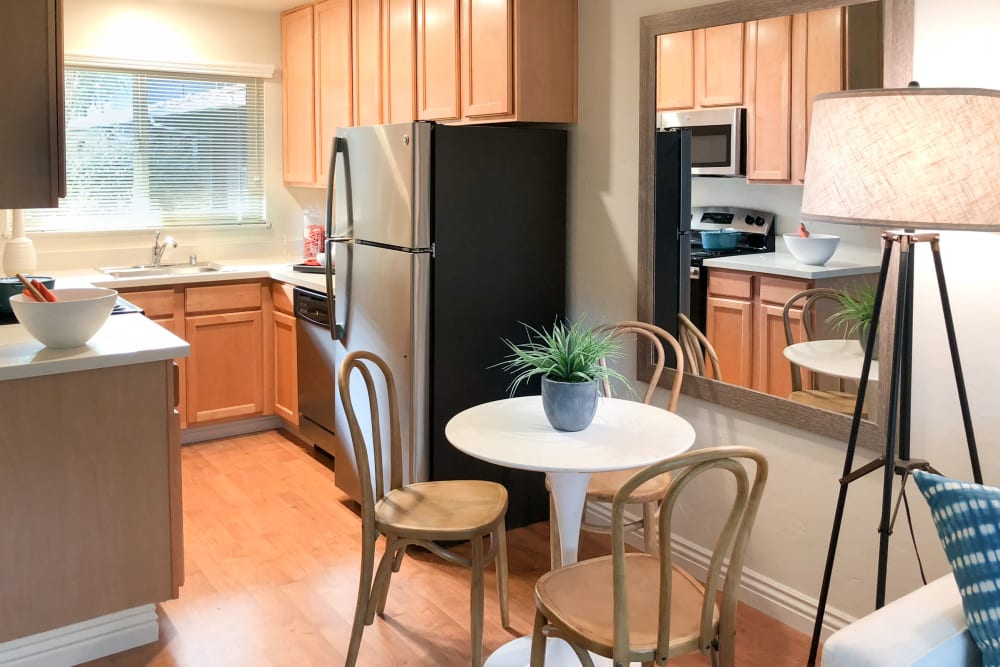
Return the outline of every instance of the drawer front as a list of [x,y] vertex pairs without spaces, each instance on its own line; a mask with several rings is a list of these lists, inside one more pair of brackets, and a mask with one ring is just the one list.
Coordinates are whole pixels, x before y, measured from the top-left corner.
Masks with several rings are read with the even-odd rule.
[[287,314],[293,314],[293,286],[287,283],[273,282],[271,290],[273,306],[277,310]]
[[144,310],[147,317],[151,318],[170,316],[174,316],[174,301],[175,293],[171,288],[166,290],[158,290],[127,292],[122,292],[123,298],[130,301]]
[[760,299],[762,302],[783,305],[793,296],[797,293],[812,287],[812,282],[807,280],[783,278],[772,276],[760,276]]
[[185,292],[185,312],[189,314],[194,313],[259,309],[261,305],[261,285],[257,283],[198,287],[187,288]]
[[711,269],[709,273],[709,284],[708,291],[710,295],[725,297],[745,299],[751,299],[752,291],[752,274],[744,272]]

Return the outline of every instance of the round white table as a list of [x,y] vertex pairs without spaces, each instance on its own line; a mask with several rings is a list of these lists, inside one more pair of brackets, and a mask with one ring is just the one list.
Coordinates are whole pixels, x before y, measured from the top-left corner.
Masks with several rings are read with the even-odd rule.
[[[829,339],[801,342],[785,347],[783,353],[788,360],[795,364],[816,372],[836,377],[853,380],[860,380],[864,356],[864,351],[855,339]],[[878,380],[878,361],[873,359],[868,380],[873,382]]]
[[[500,400],[475,406],[455,415],[446,426],[446,438],[459,450],[473,457],[506,467],[546,472],[558,523],[561,550],[554,562],[569,564],[577,562],[580,526],[591,473],[641,467],[686,451],[695,441],[695,431],[683,418],[661,408],[633,401],[601,397],[594,421],[588,428],[578,432],[557,431],[547,422],[539,395]],[[528,666],[531,637],[521,637],[499,648],[486,662],[487,667]],[[565,642],[551,640],[547,643],[546,666],[579,665],[579,661]],[[597,658],[595,664],[612,664]]]

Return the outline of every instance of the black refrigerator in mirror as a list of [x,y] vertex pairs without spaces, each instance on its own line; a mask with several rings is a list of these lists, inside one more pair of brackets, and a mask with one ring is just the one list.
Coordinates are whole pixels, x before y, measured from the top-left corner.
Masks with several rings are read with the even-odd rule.
[[672,129],[655,132],[654,197],[654,260],[653,273],[654,323],[678,338],[678,312],[691,316],[690,286],[691,272],[691,137],[689,129]]
[[[483,479],[503,483],[509,491],[508,527],[515,527],[547,518],[549,505],[542,474],[504,468],[469,457],[455,449],[445,438],[445,424],[457,413],[476,404],[505,398],[511,377],[496,366],[509,352],[501,339],[524,340],[524,325],[548,327],[565,312],[566,258],[567,136],[564,130],[520,127],[450,126],[419,122],[340,129],[335,142],[328,206],[327,247],[335,262],[335,298],[331,328],[336,366],[351,350],[369,350],[387,361],[396,380],[400,409],[405,483],[428,480]],[[358,500],[360,487],[344,409],[338,396],[333,407],[339,443],[334,447],[336,485]],[[365,396],[363,380],[355,373],[351,387],[355,396]],[[367,405],[355,405],[361,424],[368,422]],[[527,393],[538,393],[537,383]]]

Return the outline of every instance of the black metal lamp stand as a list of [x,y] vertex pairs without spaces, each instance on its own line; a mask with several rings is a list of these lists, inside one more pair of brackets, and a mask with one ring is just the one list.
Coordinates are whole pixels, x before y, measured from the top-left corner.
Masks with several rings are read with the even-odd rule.
[[[879,530],[879,549],[875,608],[881,608],[885,602],[885,595],[889,537],[901,501],[905,504],[904,489],[909,474],[915,469],[934,470],[926,460],[910,459],[911,386],[913,331],[914,266],[912,252],[917,243],[929,243],[932,251],[948,340],[974,480],[981,485],[982,477],[952,316],[940,254],[939,235],[935,233],[916,234],[908,230],[904,232],[883,232],[884,246],[875,299],[873,318],[868,334],[865,353],[834,518],[808,661],[808,667],[815,665],[836,552],[849,484],[876,470],[883,470],[883,490]],[[852,471],[880,315],[892,251],[897,244],[899,249],[896,313],[894,327],[884,455]],[[893,482],[896,474],[901,475],[901,484],[895,510],[892,509]]]

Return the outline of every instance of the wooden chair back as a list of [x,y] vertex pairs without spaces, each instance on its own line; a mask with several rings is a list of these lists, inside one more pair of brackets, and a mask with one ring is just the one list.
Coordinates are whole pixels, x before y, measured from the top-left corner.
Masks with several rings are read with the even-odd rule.
[[[650,343],[652,348],[654,367],[643,402],[647,404],[651,403],[666,361],[665,349],[662,343],[666,342],[673,350],[677,366],[672,383],[667,407],[668,411],[675,412],[680,392],[684,371],[684,358],[682,349],[677,339],[665,330],[653,324],[637,321],[621,321],[617,325],[606,327],[613,331],[613,337],[619,337],[635,333],[638,339],[644,339]],[[603,382],[605,396],[611,396],[610,382]],[[606,367],[606,362],[602,358],[601,365]]]
[[[800,306],[802,310],[801,320],[806,342],[816,339],[816,324],[817,316],[816,309],[818,304],[829,302],[839,307],[840,303],[837,297],[840,291],[830,288],[814,288],[799,292],[788,299],[783,308],[783,322],[787,346],[797,342],[794,337],[790,315],[792,309]],[[794,393],[803,390],[802,374],[799,366],[789,361],[791,369],[792,389]]]
[[678,316],[680,341],[682,346],[687,370],[690,374],[721,381],[722,377],[720,361],[714,348],[703,333],[698,328],[685,314],[679,312]]
[[[341,398],[348,421],[361,487],[363,518],[374,522],[374,505],[389,492],[402,486],[402,456],[399,413],[395,380],[387,363],[376,354],[366,351],[353,351],[346,356],[339,370],[338,383]],[[351,376],[355,370],[362,376],[366,390],[371,423],[370,444],[360,424],[351,387]],[[389,425],[389,488],[385,489],[383,430],[378,402],[378,389],[372,369],[379,372],[387,396]]]
[[[656,658],[656,665],[665,662],[669,654],[670,632],[670,607],[673,565],[670,541],[673,513],[680,495],[693,480],[709,470],[720,469],[731,474],[735,482],[736,492],[712,554],[705,583],[705,594],[701,609],[699,646],[702,651],[708,651],[717,638],[720,663],[732,665],[735,639],[735,621],[739,588],[750,534],[760,503],[768,473],[767,460],[761,451],[747,447],[719,447],[692,451],[651,465],[632,477],[616,494],[612,506],[613,589],[614,619],[614,664],[628,664],[628,603],[625,582],[625,511],[631,493],[641,484],[663,473],[674,473],[673,481],[660,507],[659,526],[660,557],[659,570],[660,601]],[[722,598],[717,634],[713,629],[714,608],[719,580],[724,564],[728,564],[722,588]],[[751,482],[744,462],[754,463],[755,473]]]

